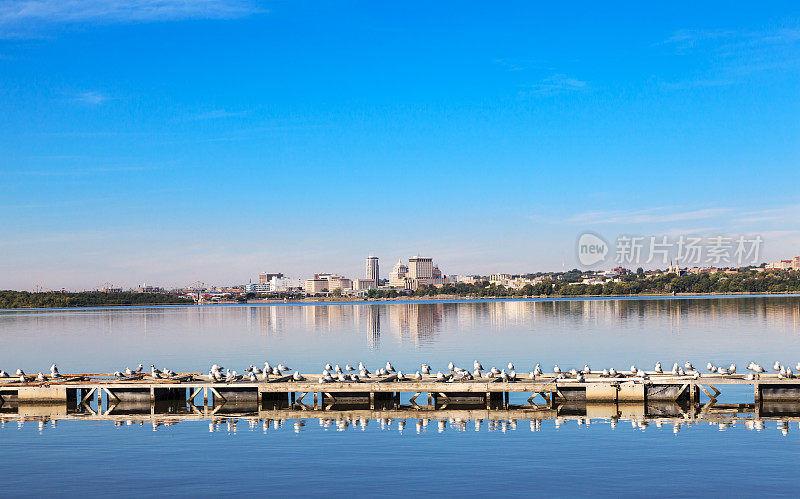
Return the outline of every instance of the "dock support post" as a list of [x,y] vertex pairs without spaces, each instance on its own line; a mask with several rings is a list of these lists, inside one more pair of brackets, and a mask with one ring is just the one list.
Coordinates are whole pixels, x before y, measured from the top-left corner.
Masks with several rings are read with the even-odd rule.
[[491,392],[486,392],[485,396],[486,408],[488,410],[492,409],[491,408]]
[[318,393],[316,392],[314,392],[313,397],[314,409],[316,410],[318,407]]
[[295,403],[296,399],[296,393],[293,391],[292,391],[290,396],[291,398],[291,403],[292,407]]
[[209,388],[205,387],[203,389],[203,406],[206,407],[208,406],[208,389]]
[[375,410],[375,392],[371,391],[369,396],[370,400],[370,410]]

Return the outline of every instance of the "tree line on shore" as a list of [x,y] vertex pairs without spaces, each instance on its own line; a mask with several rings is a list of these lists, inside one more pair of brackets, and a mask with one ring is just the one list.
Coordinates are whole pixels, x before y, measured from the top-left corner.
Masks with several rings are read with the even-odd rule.
[[582,283],[577,279],[545,279],[535,284],[527,284],[518,290],[499,285],[491,284],[485,280],[474,283],[457,283],[439,287],[423,286],[413,291],[384,290],[372,289],[368,291],[368,298],[393,298],[405,296],[414,296],[418,297],[444,295],[479,297],[569,296],[600,295],[618,295],[696,293],[783,293],[800,292],[800,271],[773,271],[764,273],[753,270],[744,270],[736,274],[721,273],[703,273],[678,276],[674,273],[655,275],[645,275],[643,271],[622,276],[615,283],[610,279],[605,282],[593,284]]
[[0,309],[33,308],[59,308],[105,306],[138,305],[183,304],[193,304],[193,300],[175,295],[163,293],[114,292],[110,293],[98,291],[89,291],[72,293],[68,292],[39,292],[35,293],[23,291],[3,290],[0,294]]

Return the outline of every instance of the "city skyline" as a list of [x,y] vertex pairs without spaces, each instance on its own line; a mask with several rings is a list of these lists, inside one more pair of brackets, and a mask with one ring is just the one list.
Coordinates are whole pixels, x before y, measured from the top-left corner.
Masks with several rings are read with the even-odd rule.
[[800,6],[789,2],[752,7],[721,2],[669,6],[537,5],[516,1],[491,10],[473,1],[453,7],[418,3],[401,10],[355,2],[345,7],[242,0],[122,2],[110,9],[95,1],[11,0],[0,6],[0,180],[4,216],[0,226],[0,288],[92,289],[108,281],[129,288],[145,282],[174,287],[194,282],[246,282],[266,266],[299,278],[327,269],[357,278],[364,273],[363,255],[373,252],[392,265],[396,255],[432,254],[453,275],[579,268],[574,245],[580,234],[591,230],[611,242],[621,235],[761,235],[765,262],[797,256],[800,243],[799,95]]

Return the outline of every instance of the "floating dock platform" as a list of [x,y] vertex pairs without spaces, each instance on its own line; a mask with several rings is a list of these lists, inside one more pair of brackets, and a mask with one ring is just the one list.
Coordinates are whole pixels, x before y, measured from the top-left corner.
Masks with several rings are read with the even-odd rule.
[[[168,379],[156,379],[145,373],[120,379],[106,373],[76,373],[38,382],[30,375],[24,383],[15,378],[0,378],[0,409],[25,405],[62,405],[71,411],[94,406],[97,413],[108,413],[125,408],[150,412],[156,405],[180,403],[203,410],[225,405],[251,411],[286,409],[302,411],[356,408],[381,410],[401,408],[401,394],[408,396],[407,407],[416,410],[456,408],[493,410],[511,408],[510,396],[520,400],[519,394],[528,395],[525,403],[514,407],[541,410],[577,403],[588,405],[677,403],[693,407],[700,402],[702,394],[715,404],[724,385],[749,385],[752,390],[756,411],[766,403],[800,403],[800,378],[786,379],[774,374],[761,374],[750,380],[744,375],[719,375],[715,374],[684,376],[650,373],[644,378],[625,372],[614,378],[604,377],[599,373],[586,374],[583,379],[558,379],[555,374],[541,374],[534,379],[520,378],[504,381],[498,378],[454,381],[451,374],[441,381],[434,376],[425,376],[420,380],[399,380],[396,374],[371,377],[358,382],[317,382],[319,374],[303,374],[304,381],[297,381],[289,374],[254,383],[246,379],[222,383],[199,373],[179,373]],[[419,397],[427,394],[427,403]]]

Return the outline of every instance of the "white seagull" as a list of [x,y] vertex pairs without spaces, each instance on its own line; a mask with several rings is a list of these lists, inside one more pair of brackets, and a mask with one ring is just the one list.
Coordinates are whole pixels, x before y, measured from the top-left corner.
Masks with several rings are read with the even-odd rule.
[[346,364],[345,369],[345,370],[349,371],[353,371],[355,370],[350,364]]
[[388,372],[395,372],[395,370],[391,363],[387,361],[386,363],[385,370]]
[[484,370],[483,367],[480,362],[476,359],[473,364],[474,370],[482,371]]

